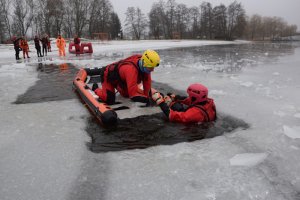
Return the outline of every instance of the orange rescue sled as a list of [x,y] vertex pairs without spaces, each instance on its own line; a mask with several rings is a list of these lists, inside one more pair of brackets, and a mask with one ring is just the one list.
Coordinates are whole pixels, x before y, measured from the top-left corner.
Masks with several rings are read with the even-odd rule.
[[118,119],[117,114],[114,110],[105,103],[104,102],[100,102],[99,99],[95,98],[95,94],[86,83],[89,76],[98,75],[100,74],[101,68],[87,69],[81,68],[83,69],[80,69],[75,78],[73,82],[74,87],[77,92],[81,98],[85,103],[89,109],[103,125],[112,125],[116,124]]

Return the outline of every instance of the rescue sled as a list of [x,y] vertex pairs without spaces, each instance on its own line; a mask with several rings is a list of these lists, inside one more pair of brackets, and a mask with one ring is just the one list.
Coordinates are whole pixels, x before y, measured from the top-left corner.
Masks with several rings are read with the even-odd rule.
[[73,82],[73,85],[76,91],[81,98],[89,109],[103,125],[112,125],[117,123],[117,115],[115,111],[109,106],[105,103],[100,101],[99,100],[98,96],[94,93],[88,85],[89,81],[87,79],[94,75],[99,74],[100,74],[100,68],[96,68],[92,70],[88,69],[80,69],[75,78]]
[[[79,50],[78,54],[82,54],[89,53],[89,54],[93,53],[93,50],[92,43],[81,43],[80,46],[80,52]],[[69,45],[69,53],[75,54],[76,53],[75,46],[74,42],[70,42]]]
[[84,69],[80,69],[75,78],[73,82],[74,87],[80,97],[87,106],[91,112],[95,115],[102,125],[111,125],[116,124],[119,119],[132,118],[144,115],[150,115],[158,113],[162,113],[161,112],[160,108],[156,106],[154,107],[145,107],[144,103],[137,102],[133,102],[129,99],[125,98],[118,94],[116,94],[116,104],[112,105],[108,105],[100,100],[98,96],[92,90],[92,84],[95,83],[100,84],[101,80],[101,68],[86,68]]

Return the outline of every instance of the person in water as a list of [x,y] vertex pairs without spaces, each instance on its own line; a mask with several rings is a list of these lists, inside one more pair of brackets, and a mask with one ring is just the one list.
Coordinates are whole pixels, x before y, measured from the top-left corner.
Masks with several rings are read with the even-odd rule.
[[187,89],[188,97],[183,97],[178,95],[170,94],[164,97],[162,94],[156,91],[153,92],[152,98],[161,109],[171,122],[190,123],[194,123],[214,121],[216,118],[216,107],[212,98],[208,98],[208,89],[203,85],[199,83],[195,83],[190,85]]
[[[97,84],[93,84],[92,90],[98,95],[100,99],[108,104],[115,104],[116,89],[123,97],[127,97],[136,102],[149,103],[151,96],[151,72],[153,72],[155,68],[159,66],[160,61],[160,57],[156,51],[152,50],[147,50],[142,54],[133,55],[117,62],[112,63],[107,66],[102,68],[101,73],[102,81],[102,88],[98,88]],[[143,90],[138,86],[143,85]]]

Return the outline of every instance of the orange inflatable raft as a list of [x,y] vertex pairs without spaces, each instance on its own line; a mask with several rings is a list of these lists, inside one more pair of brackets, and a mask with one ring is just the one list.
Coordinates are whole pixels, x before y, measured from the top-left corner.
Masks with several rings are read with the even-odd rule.
[[[92,43],[83,43],[79,44],[80,46],[80,52],[77,53],[81,54],[88,53],[90,54],[94,52],[93,51]],[[75,54],[76,52],[75,46],[74,42],[70,42],[69,45],[69,53]]]
[[81,68],[83,69],[80,69],[75,78],[73,82],[73,84],[74,88],[86,105],[89,109],[96,117],[100,122],[103,125],[112,125],[116,124],[118,119],[117,114],[114,110],[105,103],[100,101],[99,100],[95,94],[88,85],[87,83],[87,79],[93,76],[95,76],[100,74],[101,68],[97,68],[91,69],[85,68],[87,69]]

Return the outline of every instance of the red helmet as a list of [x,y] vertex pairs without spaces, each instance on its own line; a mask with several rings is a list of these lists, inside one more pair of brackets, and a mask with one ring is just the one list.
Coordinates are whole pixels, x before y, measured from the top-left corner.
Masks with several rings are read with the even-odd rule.
[[191,98],[191,103],[194,104],[203,102],[207,100],[208,93],[208,89],[204,85],[197,83],[193,83],[195,84],[192,84],[188,87],[187,92],[189,96],[190,100]]

